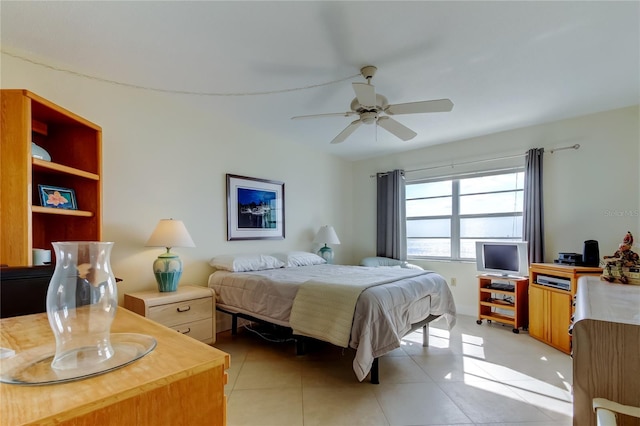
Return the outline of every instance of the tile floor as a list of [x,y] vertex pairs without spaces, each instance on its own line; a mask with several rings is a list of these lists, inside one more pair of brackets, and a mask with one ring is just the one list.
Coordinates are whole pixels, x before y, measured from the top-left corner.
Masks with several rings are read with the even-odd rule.
[[215,346],[231,354],[231,365],[226,393],[228,397],[228,425],[282,426],[421,425],[504,425],[551,426],[572,424],[572,365],[570,357],[532,338],[525,331],[515,335],[509,327],[495,323],[478,325],[475,318],[459,315],[456,326],[449,332],[443,320],[434,321],[430,328],[430,347],[422,347],[422,330],[415,332],[403,338],[402,346],[380,359],[380,385],[372,385],[369,381],[358,382],[351,368],[354,352],[320,343],[303,356],[296,356],[294,342],[273,343],[245,330],[232,337],[229,332],[220,333]]

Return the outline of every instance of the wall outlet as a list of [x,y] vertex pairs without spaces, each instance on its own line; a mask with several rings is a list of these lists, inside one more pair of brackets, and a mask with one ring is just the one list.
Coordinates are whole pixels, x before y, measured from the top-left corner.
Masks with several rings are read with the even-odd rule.
[[457,278],[456,277],[452,277],[450,280],[450,285],[452,286],[456,286],[457,282]]

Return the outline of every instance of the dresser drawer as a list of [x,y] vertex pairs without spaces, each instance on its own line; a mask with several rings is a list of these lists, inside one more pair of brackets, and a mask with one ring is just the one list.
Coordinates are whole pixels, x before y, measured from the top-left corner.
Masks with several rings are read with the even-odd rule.
[[171,327],[200,320],[208,320],[211,324],[213,313],[213,299],[209,297],[207,298],[195,299],[163,305],[149,307],[148,314],[148,318],[167,326]]
[[178,325],[169,327],[172,329],[183,334],[198,340],[207,342],[212,340],[213,336],[213,323],[211,318],[201,320]]
[[170,292],[147,291],[124,294],[124,307],[156,322],[181,332],[191,337],[208,344],[215,343],[216,336],[215,323],[215,293],[208,287],[186,285],[178,287],[177,291]]

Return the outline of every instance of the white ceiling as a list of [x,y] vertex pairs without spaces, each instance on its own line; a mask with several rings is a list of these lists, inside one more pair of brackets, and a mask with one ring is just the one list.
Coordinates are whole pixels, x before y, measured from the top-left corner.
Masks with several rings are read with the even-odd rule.
[[[2,51],[101,79],[165,90],[226,94],[235,93],[247,96],[194,96],[194,100],[212,112],[258,128],[267,133],[349,159],[372,157],[640,103],[640,2],[585,1],[569,2],[406,2],[396,1],[374,2],[272,2],[216,1],[182,2],[143,1],[135,2],[16,2],[3,0],[0,8]],[[362,126],[342,144],[330,145],[330,141],[355,118],[334,117],[292,121],[291,116],[347,111],[354,94],[350,82],[363,81],[359,69],[370,64],[379,67],[373,82],[377,92],[386,96],[391,104],[443,98],[450,98],[455,105],[452,112],[395,116],[397,120],[419,134],[405,143],[376,126]],[[341,82],[309,88],[337,80]],[[258,96],[255,92],[275,92]]]

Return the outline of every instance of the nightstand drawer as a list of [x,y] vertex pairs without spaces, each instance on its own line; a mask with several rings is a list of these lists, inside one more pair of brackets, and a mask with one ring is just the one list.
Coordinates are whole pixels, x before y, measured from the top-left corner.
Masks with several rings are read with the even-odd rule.
[[213,324],[211,318],[201,320],[178,325],[169,327],[176,331],[198,340],[203,341],[208,341],[212,339],[213,335]]
[[148,314],[148,318],[167,326],[171,327],[190,322],[207,319],[211,325],[213,310],[213,302],[211,297],[206,298],[195,299],[163,305],[149,307]]

